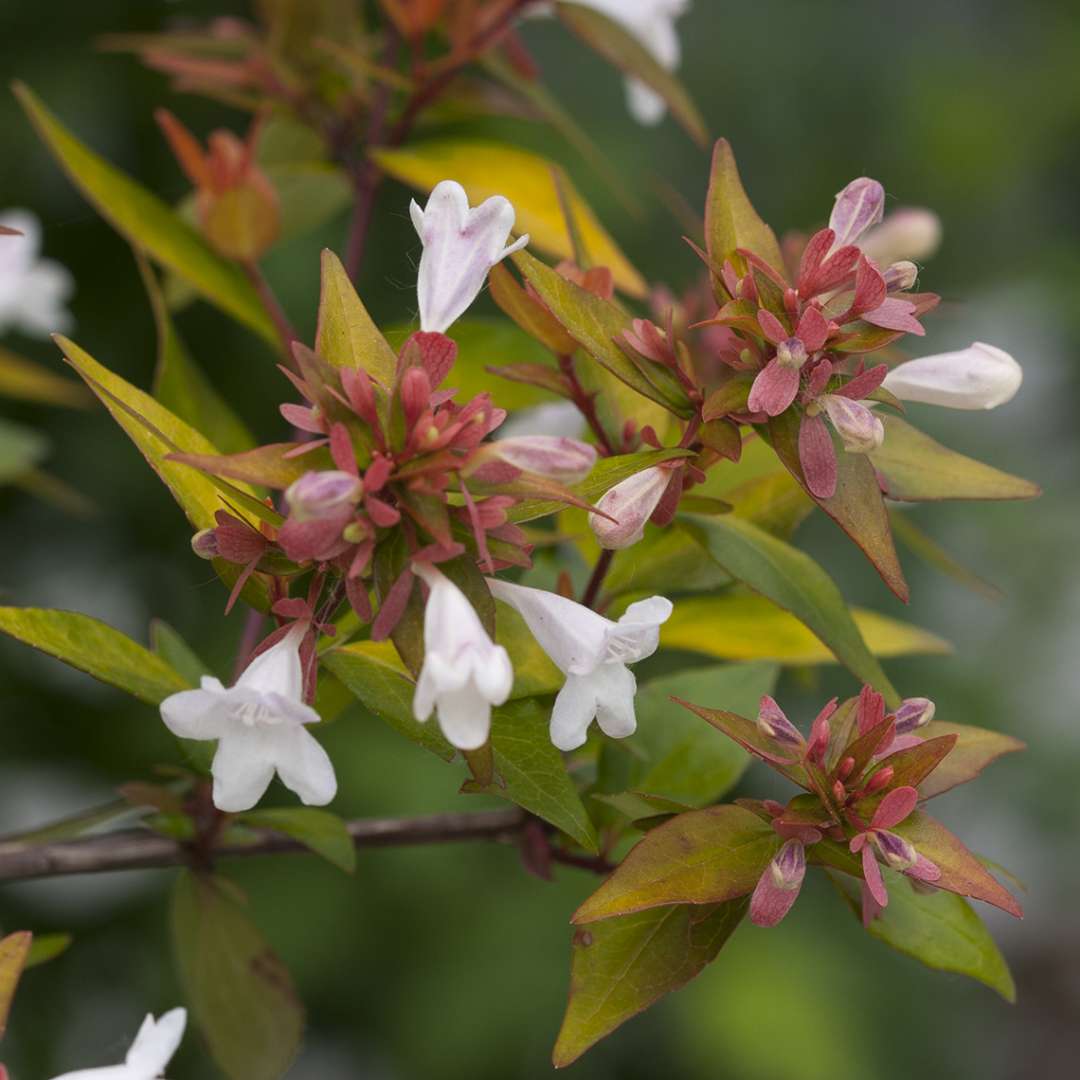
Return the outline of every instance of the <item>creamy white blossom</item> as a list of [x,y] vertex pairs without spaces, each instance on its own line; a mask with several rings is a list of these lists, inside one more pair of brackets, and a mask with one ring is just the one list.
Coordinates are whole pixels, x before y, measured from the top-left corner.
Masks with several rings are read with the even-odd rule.
[[636,679],[627,666],[653,654],[659,645],[659,626],[669,618],[673,608],[668,599],[657,596],[631,604],[616,623],[574,601],[551,592],[493,579],[488,581],[493,595],[519,611],[536,640],[567,678],[556,699],[550,722],[551,740],[559,750],[570,751],[586,742],[588,728],[594,717],[604,733],[613,738],[627,737],[637,729],[634,702]]
[[74,291],[74,283],[70,272],[57,261],[40,257],[41,229],[38,218],[28,211],[15,209],[0,214],[0,224],[16,230],[23,235],[0,235],[0,334],[13,327],[30,336],[44,338],[54,332],[65,332],[72,328],[73,320],[65,305]]
[[992,409],[1011,400],[1020,388],[1023,377],[1022,368],[1012,356],[1001,349],[984,343],[976,342],[966,349],[914,359],[900,364],[889,372],[883,383],[884,388],[903,400],[966,410]]
[[602,548],[617,550],[631,546],[642,539],[645,525],[657,507],[672,477],[671,471],[655,466],[632,475],[607,491],[596,504],[596,509],[602,513],[589,513],[588,522]]
[[186,1024],[187,1015],[185,1008],[176,1008],[164,1014],[156,1021],[151,1013],[146,1016],[127,1054],[123,1064],[75,1071],[63,1074],[52,1080],[159,1080],[181,1042]]
[[214,805],[226,812],[240,812],[253,808],[266,790],[276,770],[283,783],[309,805],[324,805],[333,800],[337,787],[333,766],[325,750],[305,727],[321,720],[317,711],[303,702],[303,678],[299,649],[306,627],[299,622],[286,636],[253,660],[232,688],[225,688],[217,678],[203,676],[200,689],[178,692],[161,703],[161,715],[168,728],[179,737],[200,740],[219,740],[212,765]]
[[931,257],[940,246],[942,235],[942,225],[939,216],[928,208],[906,207],[895,210],[862,236],[858,243],[863,252],[883,268],[899,262],[921,262]]
[[430,591],[424,614],[424,659],[413,700],[413,711],[417,720],[424,722],[436,711],[442,731],[451,744],[462,750],[477,750],[487,742],[490,730],[491,707],[503,704],[509,696],[513,682],[513,669],[506,650],[492,641],[465,594],[433,565],[416,563],[413,570],[428,586]]
[[581,481],[591,472],[598,455],[594,447],[577,439],[554,435],[539,434],[496,439],[489,444],[491,454],[503,462],[515,468],[545,476],[563,483],[575,483]]
[[418,295],[421,330],[444,333],[472,304],[483,288],[491,268],[507,256],[523,248],[530,241],[527,234],[506,246],[516,218],[514,206],[503,196],[493,196],[477,207],[470,209],[465,189],[456,181],[444,180],[434,187],[423,210],[414,199],[410,206],[411,219],[423,245],[418,275]]
[[[692,0],[576,0],[583,6],[592,8],[623,26],[653,57],[666,70],[673,71],[680,65],[682,50],[675,24],[676,20],[690,10]],[[626,80],[627,100],[629,111],[640,123],[651,125],[660,121],[666,112],[666,105],[662,97],[638,79],[629,76]],[[550,14],[552,5],[544,5],[532,12],[536,14]]]

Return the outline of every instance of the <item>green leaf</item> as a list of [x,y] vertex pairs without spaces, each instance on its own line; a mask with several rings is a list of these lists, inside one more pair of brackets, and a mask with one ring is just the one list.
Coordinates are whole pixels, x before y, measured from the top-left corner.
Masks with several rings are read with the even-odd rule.
[[187,1002],[218,1066],[232,1080],[281,1080],[299,1051],[304,1027],[304,1013],[289,974],[222,879],[184,872],[178,878],[173,895],[172,928],[174,949]]
[[160,264],[180,275],[208,300],[273,344],[277,344],[277,334],[254,288],[239,268],[210,249],[200,235],[163,201],[110,164],[71,134],[25,84],[15,83],[14,91],[38,132],[74,184],[118,232]]
[[[959,896],[945,891],[919,892],[901,874],[883,867],[889,895],[889,903],[867,929],[872,936],[933,969],[967,976],[985,984],[1011,1003],[1016,1000],[1016,988],[1007,963],[986,927],[969,903]],[[831,878],[857,918],[861,919],[861,901],[859,884],[851,879],[830,873]]]
[[323,250],[321,260],[321,288],[315,350],[321,357],[336,367],[362,368],[373,378],[387,388],[392,388],[396,379],[397,356],[370,317],[337,256],[327,248]]
[[886,437],[881,447],[870,455],[871,462],[884,478],[886,494],[893,499],[912,502],[951,500],[1010,500],[1035,498],[1042,490],[1034,483],[1011,475],[946,448],[895,415],[881,415]]
[[298,455],[289,456],[301,443],[289,442],[268,444],[234,454],[223,455],[175,454],[169,458],[212,476],[228,478],[248,484],[283,490],[309,471],[333,468],[332,458],[324,447]]
[[443,738],[436,722],[421,723],[415,720],[412,711],[412,701],[415,685],[390,642],[361,641],[327,651],[321,661],[362,703],[370,712],[425,749],[448,761],[455,757],[455,749]]
[[724,902],[750,893],[781,844],[771,827],[750,811],[734,805],[723,805],[681,814],[646,834],[599,889],[578,908],[571,920],[578,925],[676,903],[703,904]]
[[934,882],[936,887],[994,905],[1018,918],[1022,918],[1022,910],[1015,900],[987,871],[976,857],[942,824],[922,811],[916,811],[892,830],[912,844],[919,853],[935,863],[941,871],[941,877]]
[[933,538],[914,524],[906,508],[890,508],[889,517],[894,536],[904,546],[931,566],[960,584],[991,600],[1001,600],[1002,590],[966,567]]
[[[194,528],[199,530],[215,526],[215,512],[224,509],[242,517],[251,515],[259,504],[247,485],[233,486],[206,476],[186,465],[170,459],[170,455],[179,452],[201,455],[218,455],[218,450],[209,440],[153,398],[110,371],[70,340],[57,336],[57,342],[68,360],[141,452],[147,462],[166,485]],[[270,605],[265,583],[252,575],[242,594],[249,603],[264,610]],[[214,561],[214,568],[227,584],[234,582],[240,569],[219,559]],[[224,490],[233,495],[232,499],[224,498]]]
[[194,651],[175,629],[161,619],[153,619],[150,624],[150,640],[152,651],[159,656],[192,687],[198,686],[202,676],[210,673],[211,669]]
[[148,704],[157,705],[167,696],[189,687],[187,681],[162,659],[117,630],[89,616],[71,612],[45,609],[5,607],[0,609],[0,630],[100,680],[127,692]]
[[[681,598],[668,622],[661,627],[661,645],[733,660],[767,659],[787,664],[813,664],[836,663],[837,657],[803,623],[781,607],[762,596],[744,592],[728,591],[717,596]],[[869,610],[853,608],[849,611],[869,651],[878,658],[914,655],[945,655],[953,652],[950,643],[930,632]]]
[[512,256],[525,279],[533,286],[540,298],[573,339],[594,359],[611,373],[642,396],[687,419],[693,412],[683,388],[666,368],[650,363],[646,373],[615,343],[631,326],[631,319],[621,308],[574,283],[524,250]]
[[743,187],[730,143],[725,139],[719,139],[715,146],[706,205],[706,236],[708,253],[713,266],[720,269],[726,260],[731,259],[737,270],[745,271],[745,260],[735,254],[737,248],[754,252],[779,272],[783,270],[784,264],[774,231],[758,216]]
[[901,699],[864,641],[838,589],[822,568],[807,555],[781,540],[732,515],[706,517],[694,515],[685,518],[696,530],[704,547],[728,573],[791,613],[807,626],[857,677],[877,688],[894,707]]
[[43,935],[35,935],[32,942],[26,962],[26,969],[44,964],[63,954],[70,946],[74,940],[72,935],[67,933],[52,933]]
[[631,785],[635,791],[658,795],[692,807],[701,807],[722,797],[737,781],[750,761],[746,753],[736,744],[671,700],[674,695],[707,704],[721,704],[739,713],[755,714],[761,695],[772,692],[779,672],[775,664],[718,665],[686,670],[649,681],[640,688],[635,701],[639,728],[629,741],[629,750],[642,753],[643,765]]
[[664,528],[647,526],[643,540],[617,552],[604,582],[604,596],[616,597],[629,593],[649,593],[670,591],[674,582],[680,592],[706,591],[730,584],[732,579],[703,549],[700,543],[677,521]]
[[559,2],[556,7],[559,18],[589,46],[628,76],[638,79],[653,90],[666,102],[673,116],[702,148],[707,145],[708,135],[704,121],[687,92],[678,79],[658,62],[645,46],[617,22],[601,12],[578,3]]
[[32,429],[0,419],[0,484],[18,479],[29,472],[47,456],[49,444],[45,437]]
[[491,745],[494,753],[495,779],[491,786],[483,787],[470,780],[462,790],[497,796],[508,800],[554,825],[586,850],[595,853],[598,849],[595,828],[567,771],[562,755],[551,743],[549,733],[550,707],[531,699],[510,702],[493,711]]
[[256,443],[250,432],[192,359],[176,329],[154,272],[136,247],[136,257],[151,304],[158,336],[158,354],[153,387],[154,397],[177,416],[207,437],[209,441],[227,453],[245,450]]
[[280,833],[297,840],[347,873],[354,873],[356,865],[356,850],[345,823],[336,815],[324,810],[308,807],[277,808],[257,809],[239,815],[239,820],[247,825]]
[[1011,736],[966,724],[957,724],[934,720],[920,730],[919,735],[928,739],[946,735],[956,735],[957,741],[952,751],[920,785],[920,794],[923,799],[929,799],[975,778],[988,765],[1001,756],[1025,749],[1025,744]]
[[56,374],[44,366],[32,362],[5,349],[0,347],[0,396],[49,405],[84,408],[92,401],[82,384]]
[[[583,499],[593,504],[608,490],[625,479],[650,467],[675,458],[689,456],[688,451],[677,449],[647,451],[599,459],[587,478],[578,484],[570,486],[569,490]],[[511,508],[508,513],[509,520],[518,524],[558,512],[565,508],[565,503],[552,500],[526,500]]]
[[10,934],[0,940],[0,1038],[5,1032],[12,1003],[19,981],[26,964],[33,937],[29,931],[19,931]]
[[597,1042],[666,994],[682,987],[713,961],[745,915],[747,901],[738,900],[699,908],[687,905],[657,908],[596,923],[576,931],[573,937],[569,1003],[552,1057],[556,1069],[570,1064]]
[[[552,176],[553,162],[527,150],[487,140],[457,137],[423,141],[404,148],[373,150],[372,157],[387,173],[419,190],[424,197],[442,180],[450,176],[463,185],[473,206],[494,195],[503,195],[513,204],[516,212],[516,232],[529,234],[533,246],[558,258],[571,258],[573,254]],[[595,265],[610,267],[619,288],[630,296],[645,297],[648,287],[579,194],[568,183],[571,208]]]
[[905,603],[909,597],[909,591],[896,552],[888,516],[874,467],[866,455],[837,450],[837,486],[835,494],[826,500],[813,495],[806,486],[798,451],[798,436],[801,420],[792,409],[785,414],[771,419],[767,430],[770,440],[777,455],[792,475],[815,501],[863,551],[893,593]]

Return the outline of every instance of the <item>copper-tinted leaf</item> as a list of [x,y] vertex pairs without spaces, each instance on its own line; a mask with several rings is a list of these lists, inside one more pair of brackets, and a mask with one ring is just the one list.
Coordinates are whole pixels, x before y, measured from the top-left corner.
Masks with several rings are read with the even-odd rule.
[[919,784],[920,796],[924,799],[931,798],[977,777],[987,765],[1003,755],[1023,750],[1026,744],[1008,735],[965,724],[955,724],[935,720],[918,732],[927,739],[942,736],[955,736],[955,747],[934,771]]

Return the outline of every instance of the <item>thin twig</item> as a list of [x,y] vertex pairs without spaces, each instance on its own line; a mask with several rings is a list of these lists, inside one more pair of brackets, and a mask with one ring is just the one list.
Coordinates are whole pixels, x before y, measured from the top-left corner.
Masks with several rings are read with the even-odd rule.
[[[129,829],[86,838],[42,844],[13,841],[0,844],[0,881],[6,882],[78,874],[191,865],[197,854],[191,846],[145,829]],[[438,814],[411,818],[362,819],[345,824],[357,848],[419,845],[481,840],[508,843],[516,840],[527,817],[520,809]],[[249,844],[216,844],[211,854],[214,858],[303,853],[310,850],[295,839],[267,830],[252,830],[256,838]]]
[[271,287],[257,263],[250,261],[241,264],[244,270],[255,289],[266,312],[275,327],[282,349],[284,361],[289,367],[295,370],[295,362],[292,350],[293,343],[299,340],[299,336],[293,328]]

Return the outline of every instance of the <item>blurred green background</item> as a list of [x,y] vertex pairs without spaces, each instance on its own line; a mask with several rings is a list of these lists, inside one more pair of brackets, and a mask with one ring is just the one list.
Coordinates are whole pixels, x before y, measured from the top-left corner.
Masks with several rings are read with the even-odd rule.
[[[994,603],[907,558],[914,598],[904,612],[828,523],[814,521],[800,534],[852,599],[930,628],[956,642],[957,656],[892,664],[900,689],[936,699],[941,717],[1010,731],[1031,747],[940,804],[940,814],[975,848],[1004,862],[1030,886],[1022,924],[985,912],[1018,976],[1019,1004],[1009,1007],[980,985],[929,972],[865,937],[820,881],[779,930],[744,929],[700,980],[630,1024],[568,1071],[578,1077],[774,1080],[850,1077],[1023,1078],[1073,1075],[1080,1029],[1079,806],[1080,732],[1080,599],[1077,406],[1080,334],[1080,19],[1074,2],[937,1],[698,3],[681,24],[685,79],[715,133],[730,137],[757,208],[778,228],[811,226],[826,218],[835,190],[860,173],[881,179],[893,204],[929,205],[943,217],[945,244],[921,280],[946,298],[931,323],[927,352],[987,340],[1014,353],[1026,369],[1021,396],[991,416],[920,409],[917,422],[952,446],[1041,482],[1047,495],[1035,504],[953,505],[913,510],[915,521],[1005,591]],[[459,847],[363,853],[352,880],[312,857],[251,861],[226,868],[249,894],[256,919],[293,971],[310,1014],[310,1035],[294,1079],[525,1080],[550,1075],[549,1054],[565,1002],[570,912],[595,881],[566,868],[550,886],[526,876],[509,848]],[[227,668],[243,615],[221,620],[221,588],[190,554],[183,517],[103,411],[55,411],[3,402],[2,416],[44,429],[55,447],[48,467],[98,505],[97,515],[77,519],[13,489],[0,490],[0,595],[2,602],[71,608],[99,616],[143,640],[151,615],[169,620],[210,660]],[[69,953],[24,978],[2,1056],[18,1080],[120,1059],[142,1014],[180,1000],[167,937],[169,871],[7,886],[0,894],[0,927],[75,933]],[[187,189],[151,119],[162,102],[200,133],[237,117],[199,99],[179,97],[131,58],[96,52],[96,36],[246,10],[243,3],[141,0],[48,4],[0,0],[0,73],[25,80],[89,143],[170,200]],[[0,643],[0,833],[34,825],[109,798],[113,787],[176,755],[153,711],[6,640]],[[130,252],[60,175],[7,93],[0,96],[0,207],[29,206],[45,221],[45,251],[75,273],[77,339],[108,366],[147,386],[156,349],[149,311]],[[551,23],[531,24],[525,34],[555,89],[633,190],[646,198],[659,177],[701,205],[708,161],[673,124],[644,131],[625,112],[621,80]],[[335,809],[344,815],[411,813],[461,806],[458,775],[357,711],[336,722],[326,737],[343,784]],[[275,406],[286,390],[260,343],[201,304],[179,318],[193,352],[260,437],[281,437]],[[651,279],[687,285],[697,266],[658,202],[638,221],[621,211],[573,152],[524,124],[492,129],[561,156],[626,250]],[[411,319],[417,242],[407,219],[407,191],[390,183],[382,191],[361,293],[379,320]],[[316,305],[318,248],[341,243],[341,222],[278,250],[267,267],[298,327],[310,335]],[[780,699],[802,720],[827,694],[855,689],[838,669],[785,675]],[[214,1075],[197,1038],[187,1039],[169,1074],[179,1080]],[[62,370],[54,348],[8,335],[3,343]]]

